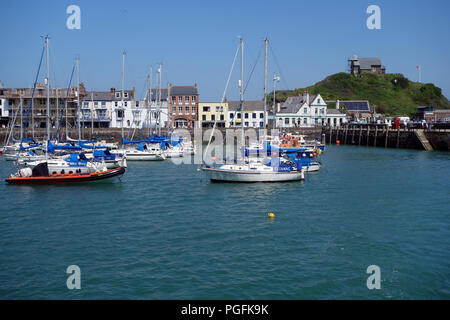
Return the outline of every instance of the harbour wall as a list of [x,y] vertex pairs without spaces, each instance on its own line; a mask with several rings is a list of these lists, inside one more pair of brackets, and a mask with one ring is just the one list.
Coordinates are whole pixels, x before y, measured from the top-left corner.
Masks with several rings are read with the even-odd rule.
[[333,144],[340,144],[364,146],[382,147],[387,148],[402,148],[423,150],[432,151],[450,151],[450,130],[446,129],[427,130],[421,129],[395,129],[389,128],[385,125],[372,125],[363,124],[359,125],[352,125],[335,128],[323,128],[323,133],[325,136],[326,143]]
[[[324,127],[300,128],[288,128],[276,129],[280,132],[285,132],[303,135],[309,140],[318,139],[322,140],[325,139],[326,143],[333,144],[337,141],[341,144],[390,148],[403,148],[423,150],[450,151],[450,129],[425,130],[417,129],[390,129],[384,125],[350,125],[337,128]],[[86,139],[90,139],[105,140],[109,142],[121,142],[122,130],[119,128],[95,128],[92,134],[91,128],[86,128],[82,130],[82,136]],[[147,130],[140,131],[136,130],[133,137],[133,130],[124,129],[124,137],[130,139],[139,139],[149,135]],[[0,145],[3,145],[9,133],[9,129],[5,128],[0,128]],[[35,129],[34,135],[37,140],[42,140],[45,136],[45,129]],[[226,136],[226,130],[236,130],[236,134],[239,135],[240,129],[231,129],[217,128],[216,130],[220,131],[225,138]],[[205,128],[200,131],[203,136],[203,140],[207,141],[210,133]],[[20,129],[15,129],[14,134],[14,139],[20,139]],[[172,131],[167,128],[161,128],[161,134],[168,134]],[[194,129],[186,129],[194,141]],[[69,135],[73,138],[78,138],[78,131],[76,130]],[[270,128],[266,133],[271,134]]]

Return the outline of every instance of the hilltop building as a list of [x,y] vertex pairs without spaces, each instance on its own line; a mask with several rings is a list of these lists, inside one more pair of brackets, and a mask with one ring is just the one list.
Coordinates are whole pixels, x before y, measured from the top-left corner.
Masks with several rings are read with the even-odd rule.
[[350,73],[353,74],[360,74],[363,72],[369,72],[377,74],[385,74],[386,70],[385,66],[382,65],[381,60],[380,58],[359,58],[356,55],[348,59],[349,69]]

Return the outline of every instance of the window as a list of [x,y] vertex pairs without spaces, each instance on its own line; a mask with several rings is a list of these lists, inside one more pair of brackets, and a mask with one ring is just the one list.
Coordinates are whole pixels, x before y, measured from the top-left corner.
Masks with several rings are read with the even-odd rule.
[[307,110],[306,106],[303,110],[303,113],[306,114],[307,114]]
[[124,114],[123,110],[118,110],[117,113],[117,117],[119,118],[123,118],[123,114]]
[[189,104],[189,96],[185,96],[185,104]]
[[118,102],[115,102],[115,107],[118,107]]
[[178,103],[181,104],[182,104],[182,96],[179,96],[178,99]]
[[206,115],[202,115],[202,120],[205,121],[206,121]]
[[303,121],[303,122],[306,126],[307,122],[307,118],[304,118]]
[[175,104],[176,102],[176,97],[174,96],[172,96],[172,104]]
[[260,119],[263,119],[264,117],[264,113],[260,113]]
[[187,105],[185,108],[185,114],[189,114],[189,108]]
[[249,114],[247,113],[245,113],[245,119],[248,119],[249,118]]
[[127,120],[127,125],[129,128],[130,124],[130,120]]
[[128,106],[128,105],[126,101],[124,103],[125,108],[126,107]]
[[139,107],[139,101],[136,101],[135,104],[136,107]]
[[106,107],[106,102],[104,101],[101,102],[102,107]]
[[252,113],[252,118],[255,119],[256,119],[256,115],[257,117],[256,113]]
[[315,113],[317,116],[318,112],[318,108],[315,108]]
[[192,108],[192,114],[195,114],[196,110],[195,105],[193,105]]
[[237,113],[237,118],[240,119],[241,119],[241,113]]
[[230,113],[230,118],[233,119],[234,117],[234,113]]
[[121,93],[120,92],[116,92],[115,94],[115,98],[120,98],[121,97]]
[[259,126],[261,127],[259,128],[263,128],[264,124],[263,122],[260,122]]
[[285,118],[285,124],[288,125],[289,125],[289,118]]
[[210,107],[208,106],[204,106],[203,108],[203,112],[209,112],[210,111]]
[[318,104],[322,103],[320,101],[320,97],[317,101]]
[[215,121],[215,115],[211,115],[211,120],[214,121]]
[[182,109],[184,109],[180,106],[179,105],[178,112],[180,115],[182,113]]
[[220,116],[220,120],[223,121],[224,121],[224,116],[222,113]]
[[192,96],[192,102],[195,103],[196,101],[196,96]]
[[248,127],[249,126],[249,122],[245,122],[245,127]]
[[128,98],[128,92],[124,92],[124,98]]

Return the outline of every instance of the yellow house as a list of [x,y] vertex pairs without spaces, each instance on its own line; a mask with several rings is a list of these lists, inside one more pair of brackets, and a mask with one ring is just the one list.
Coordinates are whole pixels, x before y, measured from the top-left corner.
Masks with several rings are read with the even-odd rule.
[[199,102],[199,107],[198,118],[199,124],[201,128],[206,128],[213,127],[215,121],[216,123],[216,127],[225,128],[226,124],[228,120],[228,102],[221,103],[219,102]]

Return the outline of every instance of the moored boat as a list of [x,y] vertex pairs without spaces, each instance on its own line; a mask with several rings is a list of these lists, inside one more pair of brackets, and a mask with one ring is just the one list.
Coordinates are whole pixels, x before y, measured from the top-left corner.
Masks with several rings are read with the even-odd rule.
[[77,172],[73,173],[58,173],[50,174],[46,161],[34,167],[33,169],[29,168],[25,168],[19,169],[17,173],[10,176],[9,178],[5,179],[6,182],[12,184],[51,184],[62,183],[91,182],[103,180],[119,176],[125,173],[125,167],[120,167],[109,170],[105,169],[87,173],[81,173]]

